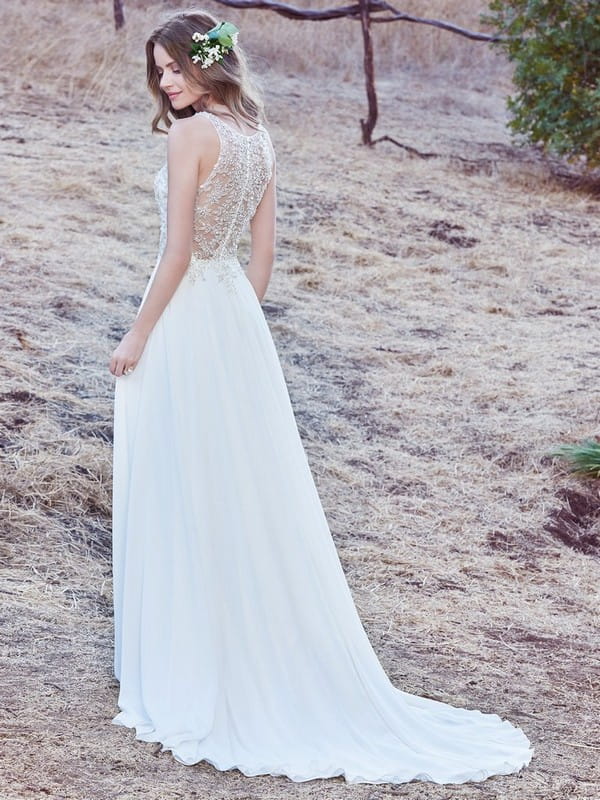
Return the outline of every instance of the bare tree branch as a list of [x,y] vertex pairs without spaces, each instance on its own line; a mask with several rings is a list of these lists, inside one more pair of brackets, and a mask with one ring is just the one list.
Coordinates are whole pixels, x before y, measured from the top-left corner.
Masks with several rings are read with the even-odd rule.
[[360,21],[362,31],[364,56],[363,65],[365,76],[368,110],[366,119],[360,119],[363,144],[371,146],[381,141],[389,141],[422,158],[430,158],[435,154],[421,153],[388,136],[383,136],[373,141],[372,135],[378,118],[378,108],[375,78],[371,22],[381,23],[399,21],[428,25],[460,35],[473,40],[492,42],[500,41],[503,37],[468,30],[443,20],[416,17],[398,10],[386,0],[358,0],[350,5],[316,10],[304,9],[274,0],[216,0],[219,4],[240,9],[263,9],[270,10],[286,18],[313,21],[325,21],[344,18]]
[[347,17],[360,19],[360,8],[358,3],[348,6],[342,6],[335,8],[316,10],[308,10],[299,8],[272,0],[215,0],[220,4],[236,8],[244,9],[255,8],[271,10],[287,18],[315,21],[322,21],[342,18]]
[[123,5],[123,0],[113,0],[113,12],[115,25],[115,29],[118,30],[124,26],[125,22],[124,12]]
[[372,21],[378,23],[383,22],[400,21],[404,21],[432,26],[455,33],[473,40],[477,40],[491,42],[499,41],[501,37],[497,35],[492,35],[481,32],[474,32],[445,21],[433,19],[416,17],[397,10],[388,3],[383,0],[371,0],[372,10],[377,11],[387,10],[390,14],[384,17],[378,16],[372,17]]
[[411,154],[420,158],[425,159],[440,157],[440,154],[433,152],[423,152],[411,146],[398,141],[398,140],[388,135],[384,135],[372,141],[369,144],[374,145],[380,142],[389,141],[400,148],[405,150]]
[[364,59],[363,59],[368,107],[368,114],[366,119],[361,119],[362,137],[363,144],[372,145],[372,134],[376,124],[378,115],[378,106],[374,74],[374,60],[372,34],[370,26],[371,18],[369,11],[369,0],[359,0],[361,9],[361,25],[363,38],[364,54]]
[[[324,21],[342,18],[361,20],[361,10],[363,3],[359,2],[351,5],[318,10],[307,10],[273,0],[215,0],[220,4],[241,9],[258,8],[271,10],[287,18],[315,21]],[[384,0],[368,0],[368,11],[371,15],[371,22],[382,22],[403,21],[432,26],[464,36],[470,39],[492,42],[501,39],[496,35],[490,35],[485,33],[472,31],[442,20],[416,17],[398,10]],[[387,12],[387,16],[376,16],[383,12]]]

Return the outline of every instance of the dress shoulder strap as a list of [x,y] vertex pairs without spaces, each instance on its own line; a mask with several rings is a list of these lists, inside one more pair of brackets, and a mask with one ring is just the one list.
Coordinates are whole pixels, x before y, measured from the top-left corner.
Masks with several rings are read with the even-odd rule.
[[249,134],[244,133],[230,124],[224,121],[219,115],[207,111],[197,112],[207,117],[208,117],[218,130],[226,129],[226,130],[243,138],[250,139],[259,133],[266,133],[266,129],[260,121],[258,122],[256,130]]

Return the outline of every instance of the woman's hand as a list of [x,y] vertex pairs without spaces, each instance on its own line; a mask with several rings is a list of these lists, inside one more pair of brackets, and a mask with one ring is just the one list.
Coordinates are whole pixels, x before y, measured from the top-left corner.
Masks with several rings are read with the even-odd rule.
[[137,364],[142,354],[146,343],[147,337],[135,330],[129,330],[123,337],[121,341],[114,351],[110,363],[110,372],[117,377],[127,374],[133,370]]

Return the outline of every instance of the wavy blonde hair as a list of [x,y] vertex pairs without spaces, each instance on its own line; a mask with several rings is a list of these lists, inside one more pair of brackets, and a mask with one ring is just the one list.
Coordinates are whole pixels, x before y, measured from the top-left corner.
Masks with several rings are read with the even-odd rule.
[[[160,79],[154,58],[154,44],[160,44],[180,68],[186,82],[189,86],[210,94],[215,101],[226,105],[237,120],[246,122],[255,129],[264,117],[262,98],[250,76],[243,50],[237,45],[221,60],[204,69],[192,62],[190,54],[193,32],[205,33],[218,24],[217,20],[205,11],[193,9],[174,14],[152,32],[145,45],[148,88],[157,101],[158,109],[151,123],[152,132],[167,133],[172,121],[169,114],[176,118],[193,116],[196,112],[192,106],[179,110],[173,109],[167,96],[160,88]],[[167,130],[159,127],[160,122],[164,123]]]

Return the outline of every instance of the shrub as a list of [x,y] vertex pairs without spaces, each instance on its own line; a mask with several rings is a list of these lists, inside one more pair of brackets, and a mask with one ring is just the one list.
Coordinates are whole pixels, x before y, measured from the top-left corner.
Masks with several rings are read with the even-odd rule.
[[588,477],[596,478],[600,478],[600,444],[597,440],[591,439],[572,445],[563,445],[558,448],[550,455],[561,458],[568,463],[570,471],[576,474]]
[[515,66],[513,81],[518,92],[507,101],[512,118],[509,124],[514,133],[521,135],[529,142],[543,145],[545,151],[552,151],[572,161],[584,158],[588,168],[600,167],[600,3],[596,0],[491,0],[488,14],[482,15],[482,22],[492,25],[503,38],[495,45],[503,48]]

